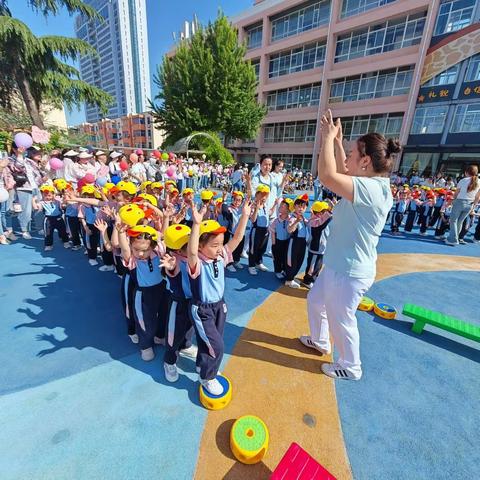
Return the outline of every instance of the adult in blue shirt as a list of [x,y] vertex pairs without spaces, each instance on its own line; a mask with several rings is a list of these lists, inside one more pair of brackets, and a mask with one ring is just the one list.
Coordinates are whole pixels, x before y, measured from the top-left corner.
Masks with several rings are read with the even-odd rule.
[[359,138],[353,146],[350,155],[346,156],[342,146],[342,128],[339,118],[334,123],[330,109],[321,119],[322,146],[318,162],[319,178],[324,186],[342,198],[334,209],[324,260],[324,266],[308,295],[307,301],[310,330],[310,336],[303,336],[299,339],[306,345],[324,354],[331,353],[330,332],[332,332],[339,355],[336,363],[322,365],[322,372],[333,378],[340,379],[359,380],[362,374],[359,345],[359,335],[355,313],[362,297],[373,283],[376,275],[377,244],[393,202],[390,189],[389,178],[395,154],[401,150],[398,142],[391,139],[387,140],[379,133],[370,133]]

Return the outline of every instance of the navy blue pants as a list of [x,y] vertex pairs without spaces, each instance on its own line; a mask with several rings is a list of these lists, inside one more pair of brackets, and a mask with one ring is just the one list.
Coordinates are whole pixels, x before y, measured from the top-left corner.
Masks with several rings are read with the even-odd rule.
[[314,282],[318,276],[320,272],[323,262],[323,254],[314,253],[309,251],[307,258],[307,264],[303,281],[304,283],[309,284]]
[[412,231],[417,213],[416,211],[408,211],[407,218],[404,230],[408,232],[410,232]]
[[166,282],[164,281],[156,285],[148,287],[138,287],[135,292],[134,303],[134,315],[136,331],[139,338],[139,346],[141,350],[152,348],[154,344],[154,337],[158,335],[161,339],[165,336],[166,316],[166,312],[168,308],[168,300],[166,296]]
[[267,227],[259,227],[253,226],[251,229],[249,239],[249,252],[248,257],[249,267],[254,267],[259,264],[263,263],[263,255],[265,254],[268,242],[269,234]]
[[92,224],[86,224],[92,234],[87,235],[86,230],[83,231],[84,237],[84,245],[86,246],[88,254],[88,258],[91,260],[96,260],[98,252],[97,250],[99,245],[100,239],[100,233],[98,229]]
[[224,353],[224,342],[223,337],[227,311],[227,307],[224,300],[214,303],[210,303],[190,302],[190,313],[197,337],[198,352],[196,364],[200,368],[200,378],[204,380],[210,380],[216,378]]
[[134,308],[136,285],[135,281],[128,270],[126,270],[122,278],[121,291],[121,299],[126,320],[127,325],[127,329],[128,335],[132,335],[136,333],[135,327]]
[[289,239],[284,240],[280,240],[276,239],[274,244],[272,244],[272,253],[274,265],[274,272],[277,273],[285,272],[287,267],[286,262],[287,264],[287,254]]
[[286,277],[286,281],[290,281],[294,280],[300,269],[302,265],[305,256],[306,250],[306,238],[291,238],[289,242],[287,254]]
[[56,229],[61,240],[66,244],[69,240],[68,234],[67,234],[65,222],[62,216],[45,216],[44,220],[44,224],[45,246],[53,246],[53,234],[55,229]]
[[404,213],[396,212],[394,212],[392,216],[391,227],[391,229],[392,233],[397,232],[399,232],[399,229],[403,221],[404,215]]
[[67,216],[66,218],[70,235],[70,239],[72,242],[73,246],[80,246],[81,244],[80,234],[81,230],[80,222],[77,216]]
[[238,263],[240,261],[244,246],[245,241],[245,237],[243,237],[236,249],[232,252],[232,255],[234,263]]
[[191,318],[189,314],[189,301],[185,299],[181,300],[171,299],[167,323],[166,336],[166,348],[164,356],[164,362],[171,365],[175,364],[177,362],[179,350],[190,347],[192,344],[193,331],[194,331]]

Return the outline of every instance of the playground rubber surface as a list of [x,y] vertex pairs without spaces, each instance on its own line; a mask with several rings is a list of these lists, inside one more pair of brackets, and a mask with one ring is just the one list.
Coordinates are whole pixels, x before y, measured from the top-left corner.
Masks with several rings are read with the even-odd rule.
[[[410,332],[411,320],[398,316],[397,320],[383,320],[362,311],[358,315],[364,376],[360,382],[335,382],[320,373],[320,363],[331,360],[301,346],[296,337],[308,331],[304,290],[285,289],[270,272],[251,277],[245,269],[233,275],[227,272],[226,297],[229,309],[225,334],[225,356],[223,370],[232,382],[233,399],[225,410],[209,412],[200,405],[194,362],[184,358],[179,359],[180,381],[170,385],[164,378],[161,346],[154,361],[145,364],[127,337],[119,299],[120,279],[89,266],[83,253],[66,251],[58,243],[52,252],[44,252],[39,239],[0,248],[0,407],[2,415],[0,470],[2,479],[134,479],[146,477],[165,479],[267,479],[292,441],[297,442],[339,479],[476,478],[479,413],[474,407],[480,388],[478,344],[428,325],[420,337]],[[383,236],[379,245],[378,278],[367,296],[401,310],[404,303],[413,303],[479,324],[480,246],[471,244],[454,248],[415,234],[407,238]],[[247,466],[236,462],[229,448],[229,430],[235,419],[246,414],[258,415],[270,429],[269,451],[261,463]]]

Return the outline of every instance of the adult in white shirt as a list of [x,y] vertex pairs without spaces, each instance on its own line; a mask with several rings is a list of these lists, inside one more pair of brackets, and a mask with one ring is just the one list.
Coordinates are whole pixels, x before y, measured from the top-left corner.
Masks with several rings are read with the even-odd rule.
[[478,166],[474,165],[470,165],[465,172],[465,177],[457,183],[457,189],[453,197],[452,210],[450,217],[450,230],[449,235],[446,241],[448,245],[454,246],[458,245],[459,241],[458,235],[462,228],[462,224],[472,209],[474,209],[479,202],[480,198],[480,183],[478,177]]
[[332,364],[324,363],[321,368],[325,374],[336,379],[359,380],[362,375],[359,346],[360,342],[355,312],[363,296],[373,283],[376,275],[377,244],[393,202],[389,178],[395,155],[400,149],[398,142],[391,139],[387,140],[379,133],[370,133],[359,138],[353,145],[350,154],[346,157],[342,143],[342,128],[339,118],[334,123],[330,109],[321,119],[322,146],[318,162],[319,179],[324,186],[342,198],[335,207],[332,220],[329,226],[330,233],[324,259],[324,266],[307,297],[310,336],[305,335],[299,338],[303,344],[323,354],[330,354],[330,330],[333,336],[338,354],[338,361]]
[[110,160],[108,164],[110,173],[110,177],[113,183],[118,183],[116,182],[120,181],[122,175],[122,171],[120,167],[120,162],[119,160],[121,156],[122,158],[122,153],[116,151],[112,151],[109,156]]
[[96,174],[97,178],[104,178],[109,179],[109,167],[107,164],[107,157],[106,153],[100,150],[99,150],[95,152],[95,158]]
[[129,158],[132,165],[130,169],[130,174],[134,183],[138,185],[146,181],[146,171],[143,164],[139,162],[138,154],[132,153]]

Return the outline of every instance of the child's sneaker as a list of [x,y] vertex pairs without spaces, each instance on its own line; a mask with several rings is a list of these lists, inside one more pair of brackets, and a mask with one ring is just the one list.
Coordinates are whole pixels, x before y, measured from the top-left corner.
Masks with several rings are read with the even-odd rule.
[[313,286],[313,282],[308,283],[306,282],[302,282],[303,284],[307,289],[311,289]]
[[129,335],[129,337],[132,342],[132,343],[137,344],[139,343],[139,338],[137,334],[132,334],[134,335]]
[[235,266],[231,264],[226,267],[226,268],[228,271],[232,273],[236,273],[237,271],[235,267],[233,267]]
[[256,264],[256,268],[263,272],[267,272],[269,271],[268,267],[267,267],[262,263],[257,265]]
[[178,372],[177,368],[175,364],[171,365],[167,363],[164,363],[164,367],[165,375],[167,381],[172,383],[177,381],[179,378]]
[[71,246],[69,242],[64,242],[63,245],[65,249],[67,249],[71,248]]
[[183,349],[180,350],[179,353],[180,356],[189,358],[196,359],[198,351],[198,347],[197,346],[192,344],[190,347]]
[[302,335],[299,339],[301,343],[305,346],[309,348],[311,348],[317,351],[323,355],[328,355],[330,352],[326,350],[321,348],[313,342],[313,341],[309,335]]
[[238,270],[242,270],[244,267],[243,266],[240,262],[236,262],[235,264],[234,262],[234,267]]
[[154,359],[155,355],[153,348],[149,348],[147,349],[141,350],[141,358],[145,361],[150,361]]
[[6,234],[7,238],[8,239],[12,241],[14,241],[18,239],[19,238],[15,235],[13,231],[11,231]]
[[343,368],[337,363],[329,364],[325,363],[321,365],[321,369],[324,374],[332,378],[337,379],[352,380],[357,381],[361,379],[361,372],[359,375],[355,375],[351,372]]
[[51,251],[53,250],[53,246],[45,246],[44,249],[46,251]]
[[91,267],[92,266],[96,266],[98,265],[98,261],[94,259],[89,259],[88,261]]
[[257,273],[258,273],[256,268],[254,267],[249,267],[248,270],[251,275],[257,275]]
[[80,245],[75,245],[71,248],[73,252],[74,251],[77,251],[81,249],[83,247]]
[[154,343],[157,345],[165,345],[165,338],[161,338],[156,336],[154,338]]
[[279,272],[275,273],[276,278],[280,279],[278,280],[283,280],[284,278],[284,277],[283,273]]
[[288,288],[298,289],[300,288],[300,284],[299,284],[294,280],[290,281],[286,281],[285,283],[285,286],[290,287]]
[[201,383],[204,388],[211,394],[216,396],[220,395],[225,391],[219,381],[215,378],[216,379],[206,380],[201,380]]
[[116,268],[112,265],[104,265],[99,268],[99,271],[104,272],[109,272],[114,270]]
[[22,235],[23,239],[27,240],[31,240],[32,238],[32,237],[29,232],[23,232]]
[[242,252],[241,254],[241,258],[248,259],[248,254],[246,252]]
[[46,232],[42,229],[38,231],[38,234],[41,236],[43,236],[45,233]]
[[467,242],[463,239],[459,239],[459,244],[466,244]]

